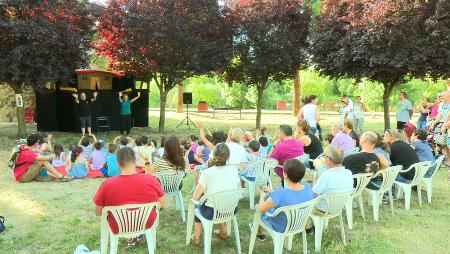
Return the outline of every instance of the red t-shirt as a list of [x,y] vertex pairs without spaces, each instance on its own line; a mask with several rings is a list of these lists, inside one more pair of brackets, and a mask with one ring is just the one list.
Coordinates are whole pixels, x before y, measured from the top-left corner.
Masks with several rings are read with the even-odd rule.
[[[146,203],[157,202],[160,198],[164,196],[164,192],[159,182],[155,176],[138,173],[131,175],[120,175],[112,177],[104,181],[97,191],[93,200],[96,206],[119,206],[129,204],[142,204]],[[111,214],[108,214],[108,222],[113,233],[116,234],[119,232],[117,223],[114,219]],[[146,228],[151,228],[156,218],[156,211],[153,210],[147,223]]]
[[35,163],[36,159],[38,156],[38,154],[28,148],[28,147],[24,145],[19,149],[21,149],[21,153],[20,151],[16,164],[16,166],[14,169],[14,176],[15,174],[16,181],[20,181],[23,177],[30,166]]

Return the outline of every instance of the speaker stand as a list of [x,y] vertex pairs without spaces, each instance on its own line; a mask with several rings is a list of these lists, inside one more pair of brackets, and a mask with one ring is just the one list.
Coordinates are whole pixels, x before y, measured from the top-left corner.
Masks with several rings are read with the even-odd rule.
[[186,117],[175,127],[177,128],[185,122],[185,126],[186,124],[190,130],[190,125],[192,124],[196,129],[197,127],[194,122],[193,122],[189,116],[189,104],[186,104]]

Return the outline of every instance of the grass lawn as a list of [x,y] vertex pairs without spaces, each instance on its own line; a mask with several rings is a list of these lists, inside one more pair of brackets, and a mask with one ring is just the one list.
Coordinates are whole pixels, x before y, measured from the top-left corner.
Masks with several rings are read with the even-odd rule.
[[[100,249],[100,219],[94,216],[93,196],[98,187],[104,179],[77,180],[67,183],[36,183],[19,184],[14,181],[12,172],[6,164],[10,149],[15,141],[16,125],[0,124],[0,214],[6,218],[7,231],[0,235],[0,253],[72,253],[78,244],[84,244],[91,249]],[[425,200],[423,207],[419,208],[417,200],[417,193],[413,192],[411,211],[405,211],[403,200],[395,202],[395,215],[392,216],[388,205],[381,205],[380,210],[380,221],[374,223],[371,208],[365,204],[366,221],[362,221],[359,209],[354,209],[354,229],[346,232],[348,242],[347,246],[343,246],[339,236],[338,220],[331,220],[328,228],[324,233],[321,253],[450,253],[450,243],[448,239],[450,224],[450,209],[449,183],[446,179],[447,170],[443,167],[435,177],[433,202],[430,206]],[[173,200],[168,200],[168,208],[161,212],[161,217],[157,235],[157,253],[202,253],[203,247],[185,246],[186,225],[182,221],[179,212],[175,210]],[[247,252],[250,233],[248,223],[252,218],[254,212],[249,209],[248,199],[244,198],[239,205],[238,219],[243,254]],[[202,119],[210,129],[226,129],[226,123],[232,122],[239,127],[250,129],[254,126],[253,119],[236,120],[227,118],[219,119],[194,115],[195,120]],[[167,125],[167,133],[186,137],[190,132],[185,128],[174,128],[185,115],[168,113]],[[237,253],[233,236],[225,241],[213,237],[213,253]],[[287,116],[263,115],[263,121],[270,130],[274,130],[276,125],[283,122],[294,124],[296,119]],[[151,129],[133,129],[133,136],[145,134],[159,141],[161,135],[155,133],[158,118],[153,113],[150,118]],[[119,253],[146,253],[146,245],[143,241],[133,248],[126,247],[125,241],[119,243]],[[68,133],[53,133],[56,141],[65,145],[78,140],[79,136]],[[268,238],[265,243],[256,242],[254,253],[273,253],[272,239]],[[184,181],[183,192],[186,205],[191,196],[190,191],[193,185],[193,178],[190,174]],[[382,129],[382,119],[371,119],[367,124],[367,129],[378,130]],[[301,236],[295,236],[292,253],[302,253]],[[324,120],[323,124],[326,131],[331,123],[339,120],[330,116]],[[314,249],[314,236],[308,235],[308,250],[312,253]],[[103,134],[98,137],[111,141],[116,133],[112,133],[109,137]],[[279,180],[274,178],[274,184],[279,187]],[[423,200],[427,197],[423,192]],[[33,131],[31,125],[28,131]]]

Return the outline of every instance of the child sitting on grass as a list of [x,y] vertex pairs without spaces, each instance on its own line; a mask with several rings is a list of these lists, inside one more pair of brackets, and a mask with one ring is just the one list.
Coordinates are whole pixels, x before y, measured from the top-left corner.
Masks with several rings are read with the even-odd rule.
[[134,140],[132,138],[122,135],[120,136],[118,136],[114,139],[113,144],[117,144],[119,149],[125,147],[133,147]]
[[[149,138],[146,136],[140,136],[142,137],[138,138],[139,142],[141,145],[136,147],[135,152],[139,155],[139,159],[137,162],[137,167],[141,167],[144,168],[147,166],[152,164],[152,159],[153,155],[156,151],[150,143],[149,145]],[[137,139],[136,142],[138,142]]]
[[84,158],[83,153],[83,148],[78,146],[77,146],[72,150],[71,159],[66,169],[69,177],[72,177],[77,179],[84,178],[88,175],[88,171],[89,167],[87,160]]
[[94,143],[94,149],[95,149],[92,153],[89,158],[89,162],[91,167],[91,170],[99,171],[102,167],[105,162],[106,154],[107,154],[105,150],[103,148],[103,143],[101,142],[98,142]]
[[108,148],[108,153],[106,156],[105,163],[101,171],[105,176],[106,177],[110,177],[115,176],[120,174],[120,170],[117,161],[116,153],[119,147],[115,144],[110,144]]
[[53,151],[55,157],[52,161],[52,166],[55,168],[65,167],[66,163],[66,160],[64,150],[62,145],[60,144],[54,144]]
[[[82,154],[85,160],[89,160],[89,159],[91,155],[94,150],[94,148],[90,141],[89,137],[82,136],[79,141],[78,144],[78,146],[82,148]],[[96,143],[97,141],[97,139],[95,135],[94,134],[90,134],[90,135],[93,139],[93,142]]]

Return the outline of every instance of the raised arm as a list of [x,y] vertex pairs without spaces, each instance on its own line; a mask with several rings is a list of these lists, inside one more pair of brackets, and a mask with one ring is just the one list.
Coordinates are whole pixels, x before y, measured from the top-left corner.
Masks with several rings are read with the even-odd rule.
[[93,98],[91,99],[91,103],[92,102],[96,101],[98,93],[96,90],[93,94]]
[[75,98],[75,101],[78,105],[79,103],[78,94],[75,93],[71,95]]
[[122,136],[118,136],[114,138],[116,139],[113,140],[113,144],[117,144],[117,142],[121,137]]
[[137,95],[138,96],[134,98],[131,100],[131,104],[132,103],[138,99],[140,98],[140,92],[138,92]]
[[204,126],[202,122],[198,122],[197,125],[199,130],[199,134],[200,138],[206,146],[212,150],[214,149],[214,144],[207,139],[206,138],[204,128]]
[[120,103],[122,103],[122,92],[119,92],[118,97],[119,95],[118,99],[119,98]]
[[78,146],[81,146],[82,141],[84,137],[85,136],[81,136],[81,137],[78,143]]
[[98,142],[98,141],[95,135],[91,133],[90,135],[93,139],[94,144],[95,143]]

